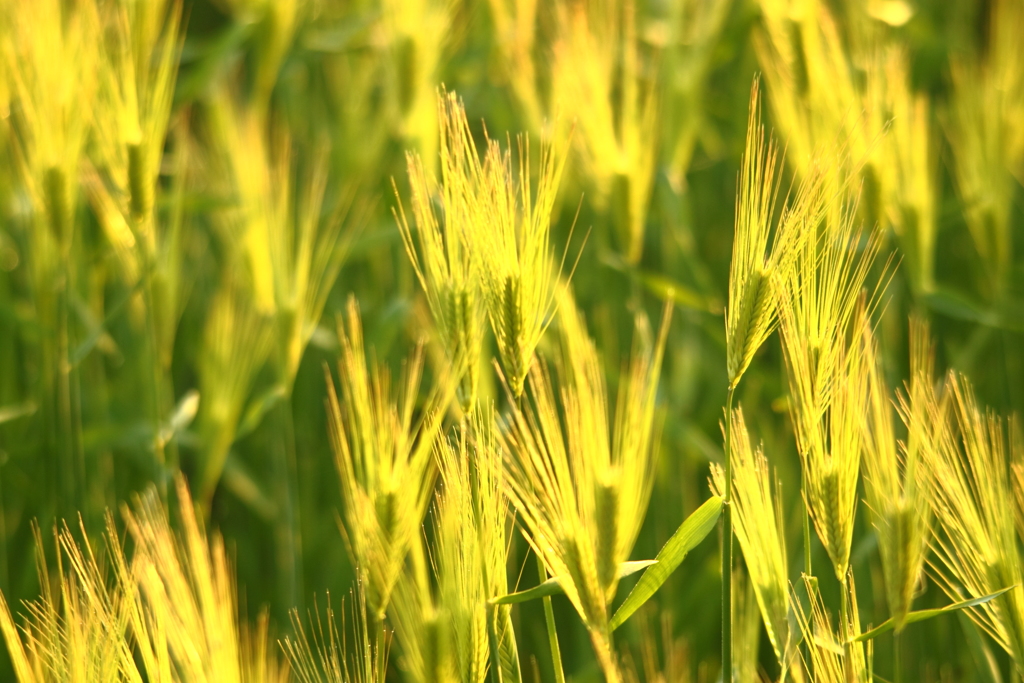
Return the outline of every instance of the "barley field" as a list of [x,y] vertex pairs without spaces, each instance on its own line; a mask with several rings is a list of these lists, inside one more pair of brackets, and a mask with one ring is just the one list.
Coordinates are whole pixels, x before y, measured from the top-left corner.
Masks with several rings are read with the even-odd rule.
[[0,633],[0,679],[28,683],[589,683],[931,683],[1024,681],[1024,252],[1024,0],[0,0]]

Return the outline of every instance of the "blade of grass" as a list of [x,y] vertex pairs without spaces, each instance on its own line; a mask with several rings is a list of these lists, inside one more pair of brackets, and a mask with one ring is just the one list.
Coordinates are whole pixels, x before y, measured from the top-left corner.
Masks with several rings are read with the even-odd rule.
[[[525,602],[539,598],[564,593],[561,582],[565,577],[552,577],[533,588],[498,597],[489,601],[492,605],[513,604]],[[620,564],[618,570],[618,578],[624,578],[658,563],[658,560],[641,560],[637,561],[628,561]]]
[[[912,611],[907,614],[905,623],[909,624],[918,622],[960,610],[975,607],[988,602],[1013,589],[1016,586],[1010,586],[999,591],[980,597],[962,601],[939,608],[923,610]],[[861,642],[869,640],[892,630],[895,626],[894,618],[890,618],[878,626],[853,638],[848,642]]]
[[655,564],[649,567],[611,619],[609,628],[613,631],[619,627],[659,589],[692,549],[698,545],[714,528],[721,512],[723,503],[720,497],[712,496],[687,518],[658,553]]

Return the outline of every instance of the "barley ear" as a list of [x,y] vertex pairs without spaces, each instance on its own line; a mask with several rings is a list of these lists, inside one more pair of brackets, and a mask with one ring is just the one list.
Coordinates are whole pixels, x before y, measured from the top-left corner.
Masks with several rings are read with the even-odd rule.
[[[766,253],[778,187],[776,178],[778,150],[773,140],[766,140],[764,128],[760,122],[759,81],[755,80],[752,87],[746,140],[736,204],[736,218],[729,283],[729,301],[726,313],[726,337],[728,381],[732,388],[737,384],[760,346],[773,330],[776,321],[774,296],[770,284],[775,259],[769,259]],[[780,248],[791,248],[782,243]]]
[[[795,642],[790,633],[789,573],[785,541],[781,491],[779,481],[770,475],[767,460],[761,447],[753,450],[741,407],[736,408],[730,418],[732,422],[730,452],[733,458],[733,483],[734,529],[745,559],[750,582],[775,654],[780,666],[785,669],[794,653]],[[724,491],[724,470],[716,465],[712,470],[712,489],[720,497]]]

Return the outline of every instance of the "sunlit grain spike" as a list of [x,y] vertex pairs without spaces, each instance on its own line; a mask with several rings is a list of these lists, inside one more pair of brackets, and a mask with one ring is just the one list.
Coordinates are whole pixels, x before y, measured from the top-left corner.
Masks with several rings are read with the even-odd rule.
[[[296,611],[291,614],[295,637],[286,637],[281,646],[289,660],[292,672],[299,683],[385,683],[392,633],[381,625],[375,628],[370,625],[366,609],[366,599],[360,583],[350,593],[350,606],[347,611],[342,603],[340,627],[331,606],[329,594],[325,613],[322,617],[318,607],[314,615],[307,615],[308,628]],[[355,632],[351,650],[345,634],[345,623],[349,615]]]
[[1015,526],[1009,464],[1022,456],[1009,451],[1019,447],[1019,439],[1008,438],[1005,420],[979,406],[970,383],[961,375],[950,373],[948,383],[958,430],[955,434],[950,430],[935,453],[929,453],[928,464],[934,488],[936,518],[940,527],[933,545],[935,558],[931,562],[936,580],[953,600],[983,596],[1013,586],[1007,594],[971,609],[969,614],[1013,659],[1018,674],[1024,671],[1024,593],[1021,562]]
[[[752,87],[745,149],[736,206],[736,220],[729,280],[729,301],[726,313],[727,372],[730,386],[736,385],[749,365],[754,354],[773,330],[776,322],[775,295],[771,288],[772,268],[778,265],[778,257],[769,257],[766,252],[772,223],[778,186],[776,176],[778,151],[774,142],[766,139],[764,128],[760,122],[760,99],[759,84],[756,79]],[[774,249],[795,249],[791,240],[777,241]]]
[[[485,205],[487,199],[482,182],[483,170],[462,103],[454,93],[438,92],[438,113],[440,124],[440,150],[441,184],[429,175],[421,159],[413,153],[406,155],[415,224],[415,234],[400,204],[396,216],[406,250],[425,295],[446,352],[453,363],[465,362],[466,372],[460,390],[460,401],[464,411],[471,412],[475,407],[485,320],[482,258],[471,246],[472,231],[479,229],[478,222],[487,220]],[[439,204],[440,219],[435,208],[435,201]]]
[[518,139],[518,169],[514,174],[510,150],[503,150],[497,141],[489,139],[483,167],[479,220],[475,221],[469,234],[471,249],[481,257],[484,298],[508,385],[517,399],[521,395],[536,347],[552,318],[558,292],[563,286],[559,281],[561,268],[549,239],[554,206],[567,154],[567,140],[560,138],[542,141],[539,172],[535,193],[532,185],[528,137],[523,136]]
[[[502,440],[507,450],[508,494],[522,520],[527,539],[552,576],[566,577],[561,586],[589,629],[598,659],[610,680],[618,680],[619,673],[611,643],[608,609],[618,582],[618,573],[608,569],[627,560],[642,524],[650,494],[657,437],[655,402],[658,379],[671,314],[667,306],[657,342],[653,341],[645,319],[638,318],[632,360],[623,373],[613,418],[610,422],[603,374],[594,345],[587,335],[585,325],[567,292],[559,303],[564,359],[559,366],[562,401],[558,401],[546,368],[536,363],[531,371],[529,400],[514,410]],[[566,417],[560,418],[559,402]]]
[[452,374],[443,368],[417,419],[413,419],[418,400],[423,366],[422,347],[418,347],[404,367],[403,382],[393,388],[389,370],[367,359],[358,307],[354,298],[350,298],[346,317],[339,325],[341,398],[328,375],[328,412],[330,435],[344,495],[344,518],[347,537],[366,586],[368,604],[376,620],[383,619],[393,588],[402,572],[407,551],[417,536],[431,496],[436,472],[432,452],[444,419],[444,409],[456,391]]

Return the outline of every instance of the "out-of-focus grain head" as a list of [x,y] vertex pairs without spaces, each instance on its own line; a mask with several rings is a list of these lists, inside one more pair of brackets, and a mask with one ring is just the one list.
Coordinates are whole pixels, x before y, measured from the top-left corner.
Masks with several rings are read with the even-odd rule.
[[576,141],[590,183],[595,189],[595,201],[600,210],[606,212],[622,252],[628,262],[637,264],[642,257],[649,204],[654,182],[659,143],[658,126],[659,99],[655,80],[646,75],[653,67],[645,63],[646,54],[637,31],[637,9],[632,0],[604,0],[586,3],[565,0],[555,4],[557,35],[554,45],[552,87],[555,107],[575,124],[578,134]]

